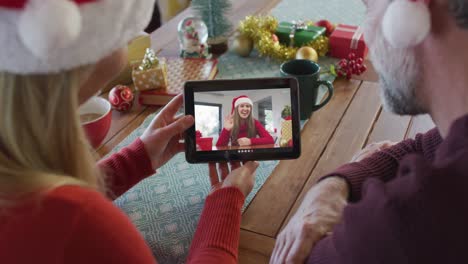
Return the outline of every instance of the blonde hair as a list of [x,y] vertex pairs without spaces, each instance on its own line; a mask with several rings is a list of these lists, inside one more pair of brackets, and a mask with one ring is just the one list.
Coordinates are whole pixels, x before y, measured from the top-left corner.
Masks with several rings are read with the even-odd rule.
[[92,67],[88,66],[55,74],[41,75],[18,75],[2,72],[0,76],[0,209],[14,201],[16,197],[54,188],[69,184],[86,186],[104,191],[103,180],[95,165],[96,160],[92,153],[81,126],[78,114],[78,96],[81,80],[91,71]]
[[[242,119],[240,115],[238,110],[239,106],[235,107],[233,124],[234,123],[233,127],[231,131],[231,145],[238,145],[237,141],[241,123]],[[255,138],[257,134],[254,119],[252,114],[253,108],[251,105],[251,110],[249,114],[249,115],[245,121],[247,126],[247,137],[250,138]]]

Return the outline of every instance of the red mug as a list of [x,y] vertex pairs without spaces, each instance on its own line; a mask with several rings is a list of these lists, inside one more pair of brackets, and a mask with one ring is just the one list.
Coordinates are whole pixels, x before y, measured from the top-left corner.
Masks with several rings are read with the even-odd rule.
[[92,147],[95,148],[99,147],[109,131],[111,123],[112,117],[111,105],[106,99],[98,97],[93,97],[79,107],[79,112],[82,126]]

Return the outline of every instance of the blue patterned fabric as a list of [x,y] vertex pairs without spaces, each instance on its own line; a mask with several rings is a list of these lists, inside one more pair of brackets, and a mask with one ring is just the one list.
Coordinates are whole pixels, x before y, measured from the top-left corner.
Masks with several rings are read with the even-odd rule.
[[[194,165],[186,163],[184,154],[179,154],[157,171],[158,173],[141,182],[119,198],[115,202],[129,217],[144,237],[159,263],[184,263],[202,210],[205,198],[210,189],[207,164]],[[356,0],[341,1],[337,0],[284,0],[271,12],[281,20],[308,19],[315,20],[326,18],[336,22],[351,24],[361,24],[364,13],[364,7]],[[279,63],[265,58],[258,58],[254,56],[247,58],[241,58],[229,52],[220,58],[218,79],[269,77],[279,76]],[[247,197],[244,209],[248,205],[276,166],[278,161],[260,162],[253,192]],[[156,114],[153,114],[146,119],[143,124],[118,145],[111,153],[115,152],[128,145],[141,135]],[[334,59],[322,58],[319,63],[325,67],[333,63]],[[333,81],[333,77],[325,74],[320,78]],[[325,93],[323,89],[318,98],[322,98]]]

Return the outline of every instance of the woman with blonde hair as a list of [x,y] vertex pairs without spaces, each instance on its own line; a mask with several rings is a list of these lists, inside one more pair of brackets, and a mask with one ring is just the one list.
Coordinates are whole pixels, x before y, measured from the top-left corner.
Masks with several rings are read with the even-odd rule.
[[[97,164],[81,127],[78,112],[79,105],[94,95],[120,72],[126,63],[126,53],[123,47],[145,27],[150,18],[154,0],[0,0],[0,121],[0,259],[2,263],[156,263],[155,259],[142,237],[130,221],[109,199],[120,195],[163,165],[177,153],[183,150],[183,145],[178,143],[181,134],[195,122],[192,116],[174,117],[182,104],[182,97],[178,96],[163,109],[141,137],[124,149]],[[192,263],[236,263],[241,211],[245,196],[251,191],[257,163],[251,162],[228,173],[224,169],[219,183],[216,167],[210,166],[210,176],[214,186],[213,191],[207,198],[192,245],[188,261]]]
[[225,117],[224,122],[224,126],[218,139],[216,146],[226,146],[230,143],[233,146],[244,146],[259,145],[274,144],[274,140],[273,138],[258,120],[254,119],[252,114],[253,102],[247,95],[242,95],[233,99],[232,102],[231,114]]

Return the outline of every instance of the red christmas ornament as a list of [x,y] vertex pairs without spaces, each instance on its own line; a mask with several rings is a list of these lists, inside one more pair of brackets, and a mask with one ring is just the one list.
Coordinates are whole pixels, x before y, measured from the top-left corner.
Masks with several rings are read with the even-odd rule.
[[110,91],[109,96],[109,101],[111,104],[113,109],[123,112],[130,110],[133,105],[133,101],[134,97],[133,91],[127,86],[121,85],[117,85]]
[[279,41],[279,39],[277,35],[276,34],[272,34],[271,37],[274,43],[278,43]]
[[329,21],[327,20],[321,20],[317,22],[316,21],[316,26],[322,27],[326,28],[326,33],[325,33],[328,37],[332,34],[336,27]]

